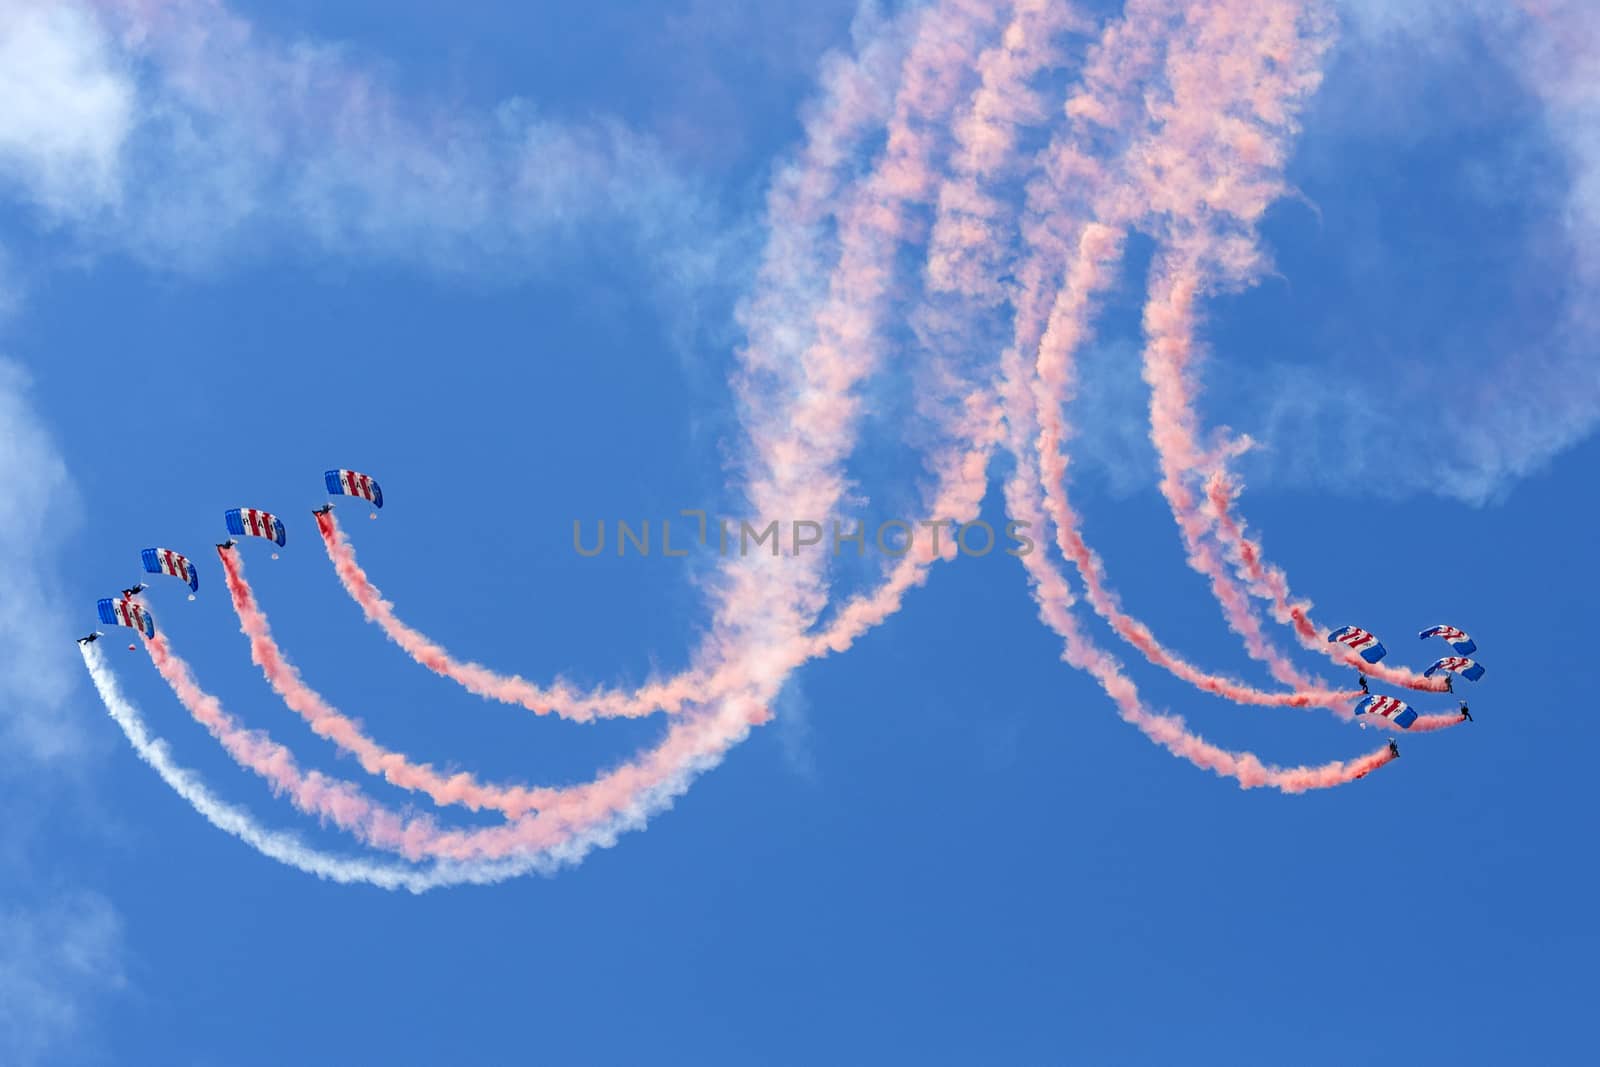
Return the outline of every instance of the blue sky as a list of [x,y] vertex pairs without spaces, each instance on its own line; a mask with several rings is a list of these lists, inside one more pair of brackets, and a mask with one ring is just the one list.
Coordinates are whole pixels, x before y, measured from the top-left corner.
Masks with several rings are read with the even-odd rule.
[[[215,110],[185,108],[91,7],[17,0],[0,13],[0,1060],[23,1063],[485,1062],[1572,1062],[1590,1046],[1584,1021],[1596,929],[1587,644],[1600,384],[1595,381],[1592,228],[1600,222],[1593,98],[1526,73],[1539,66],[1505,15],[1353,2],[1263,232],[1276,268],[1258,287],[1213,302],[1203,414],[1260,440],[1241,507],[1300,592],[1332,623],[1359,622],[1413,666],[1444,652],[1412,639],[1441,620],[1476,636],[1489,677],[1472,694],[1478,722],[1407,742],[1400,762],[1367,780],[1307,797],[1243,790],[1172,759],[1119,721],[1091,679],[1061,664],[1018,566],[1002,554],[939,567],[903,610],[848,653],[805,666],[786,686],[775,717],[644,828],[581,866],[421,896],[335,885],[267,860],[202,820],[129,750],[88,685],[69,640],[93,624],[93,601],[135,580],[139,548],[159,542],[189,552],[203,567],[200,599],[157,584],[152,610],[210,690],[312,767],[360,777],[260,680],[222,589],[211,547],[228,506],[266,506],[289,521],[289,544],[276,562],[249,545],[250,573],[279,638],[307,679],[389,745],[496,781],[580,782],[660,736],[656,720],[572,725],[479,700],[416,668],[362,618],[337,585],[308,514],[330,465],[370,470],[388,505],[377,523],[340,512],[373,578],[428,633],[469,658],[544,680],[637,681],[683,665],[706,627],[703,562],[576,557],[572,520],[673,516],[681,508],[736,509],[737,403],[728,382],[775,169],[797,150],[824,56],[883,31],[849,4],[238,4],[231,78]],[[1197,662],[1266,684],[1186,566],[1146,440],[1137,325],[1148,247],[1136,242],[1085,371],[1084,438],[1074,447],[1087,533],[1134,613]],[[1351,757],[1377,742],[1328,716],[1200,697],[1142,663],[1130,665],[1152,704],[1281,764]],[[109,656],[154,730],[226,800],[314,845],[354,851],[235,767],[174,701],[144,657],[108,640]],[[326,139],[272,81],[287,56],[325,85],[369,75],[396,104],[355,151]],[[905,398],[885,387],[851,467],[875,508],[912,501],[921,476]],[[419,152],[362,152],[375,129]]]

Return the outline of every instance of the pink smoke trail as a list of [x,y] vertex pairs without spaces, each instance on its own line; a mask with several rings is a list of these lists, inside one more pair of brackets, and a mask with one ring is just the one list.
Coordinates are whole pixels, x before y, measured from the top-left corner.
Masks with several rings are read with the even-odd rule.
[[[1256,648],[1266,647],[1249,605],[1249,590],[1236,579],[1207,536],[1215,534],[1223,547],[1241,559],[1237,525],[1221,525],[1190,486],[1191,480],[1223,465],[1227,448],[1209,450],[1200,446],[1190,370],[1196,354],[1193,334],[1195,297],[1208,284],[1242,284],[1260,272],[1262,259],[1255,230],[1268,205],[1283,192],[1282,165],[1299,107],[1320,82],[1320,59],[1328,44],[1327,25],[1301,5],[1279,3],[1249,8],[1212,5],[1188,10],[1181,46],[1170,49],[1165,67],[1171,96],[1152,109],[1161,136],[1137,157],[1135,180],[1160,226],[1167,248],[1154,268],[1145,315],[1145,379],[1151,385],[1150,434],[1161,464],[1161,490],[1181,531],[1191,566],[1208,579],[1229,621]],[[1295,626],[1302,643],[1352,667],[1358,665],[1352,652],[1308,637],[1305,623]],[[1432,689],[1410,672],[1378,666],[1369,670],[1376,678]],[[1288,662],[1274,652],[1275,675]]]
[[[353,547],[331,513],[317,516],[319,533],[343,587],[367,617],[419,664],[485,698],[582,721],[605,717],[637,717],[659,710],[675,713],[690,705],[715,700],[749,684],[749,674],[739,663],[725,662],[714,668],[694,666],[668,680],[646,684],[632,691],[598,690],[583,693],[560,681],[546,688],[515,675],[505,676],[481,665],[458,660],[430,638],[405,623],[360,566]],[[791,670],[814,658],[847,650],[860,636],[899,610],[906,592],[925,583],[929,565],[953,551],[947,544],[937,556],[925,539],[896,563],[876,590],[847,600],[822,630],[793,638],[784,649],[765,649],[763,658]],[[997,411],[980,394],[967,399],[965,419],[955,432],[967,448],[953,450],[935,464],[937,490],[932,498],[931,513],[964,521],[976,516],[987,486],[986,465],[999,436]]]
[[[894,95],[885,155],[839,214],[840,253],[821,308],[799,325],[816,333],[792,361],[777,358],[788,350],[781,332],[769,324],[741,355],[753,451],[750,497],[755,514],[831,515],[846,486],[837,468],[853,447],[861,400],[852,392],[881,359],[876,311],[888,298],[894,255],[908,228],[907,209],[928,199],[935,183],[934,154],[940,131],[959,102],[972,46],[995,16],[970,0],[960,0],[924,12],[903,66],[903,82]],[[723,646],[724,676],[700,665],[674,678],[635,690],[582,693],[561,682],[547,688],[451,657],[443,648],[403,623],[356,564],[353,551],[330,516],[320,516],[318,529],[345,588],[387,635],[418,662],[485,697],[577,719],[668,711],[744,684],[743,671],[725,651],[734,633],[758,617],[784,648],[764,651],[763,660],[800,664],[815,649],[846,648],[864,628],[882,620],[917,577],[917,559],[896,568],[882,594],[847,606],[830,629],[807,644],[799,640],[823,606],[821,553],[777,567],[761,559],[726,571],[715,616],[713,643]],[[817,222],[819,190],[828,184],[800,182],[774,197],[770,210],[794,215],[773,220],[778,233],[802,231]],[[759,376],[792,374],[797,366],[802,379],[782,390],[782,405],[771,413],[762,407]],[[982,466],[988,452],[981,447],[956,467]],[[822,138],[830,143],[845,136],[829,127]]]
[[[650,792],[667,790],[713,759],[768,715],[760,702],[748,696],[724,699],[717,714],[692,717],[675,726],[659,749],[590,785],[559,791],[532,791],[520,801],[537,805],[539,814],[520,818],[499,832],[481,831],[451,835],[441,845],[429,825],[412,822],[396,828],[391,813],[378,813],[384,834],[365,830],[363,838],[380,847],[392,846],[397,835],[406,856],[437,855],[455,859],[491,859],[561,846],[573,828],[628,809]],[[902,566],[884,595],[868,601],[857,619],[891,608],[897,590],[919,580],[918,567]],[[751,651],[759,690],[771,696],[786,673],[769,656]],[[279,763],[277,780],[302,803],[316,806],[321,796],[284,770]],[[890,160],[898,162],[897,180],[911,180],[917,166],[927,166],[902,144],[897,153],[892,134]],[[968,484],[982,485],[982,453],[954,464]],[[205,711],[204,694],[169,677],[184,702]],[[299,693],[296,697],[313,717],[343,733],[345,741],[357,741]],[[230,750],[270,778],[275,768],[261,765],[262,754],[234,747]],[[952,35],[948,26],[933,40],[948,54],[952,37],[966,39],[970,26]],[[264,665],[273,666],[272,649],[261,644],[257,633],[257,652]],[[285,692],[293,692],[288,675],[273,670]],[[842,353],[820,352],[822,364],[842,360]],[[923,84],[919,91],[931,93],[942,84],[936,78],[933,85]],[[368,750],[368,758],[382,762],[386,753]],[[755,603],[771,609],[773,602],[765,597]],[[346,825],[356,817],[347,813]],[[944,97],[953,95],[946,85]]]
[[[1062,572],[1039,551],[1018,557],[1028,574],[1041,619],[1064,640],[1063,660],[1093,676],[1115,703],[1119,716],[1177,757],[1239,783],[1242,788],[1269,787],[1288,793],[1335,787],[1364,777],[1394,758],[1387,747],[1350,761],[1334,761],[1323,765],[1283,768],[1264,763],[1252,753],[1227,751],[1188,731],[1181,717],[1151,712],[1143,706],[1136,688],[1114,656],[1098,647],[1078,626],[1072,608],[1076,599]],[[1008,352],[1013,374],[1007,376],[1003,404],[1007,413],[1009,438],[1017,466],[1004,485],[1009,514],[1022,521],[1041,523],[1045,520],[1034,453],[1028,447],[1027,403],[1019,358]]]
[[[1309,617],[1310,602],[1294,602],[1284,572],[1266,562],[1260,544],[1245,534],[1242,523],[1233,513],[1233,503],[1239,493],[1239,486],[1220,468],[1212,471],[1206,482],[1206,497],[1222,541],[1231,547],[1234,560],[1253,593],[1272,602],[1275,617],[1292,627],[1303,643],[1375,678],[1415,690],[1438,692],[1446,691],[1445,684],[1407,669],[1367,663],[1344,647],[1326,642],[1324,630]],[[1446,715],[1452,725],[1456,720]]]
[[[1080,629],[1070,608],[1076,600],[1062,573],[1039,551],[1019,557],[1028,573],[1041,619],[1064,640],[1064,661],[1092,675],[1117,706],[1118,715],[1175,756],[1223,777],[1237,781],[1241,788],[1269,787],[1288,793],[1335,787],[1361,778],[1394,759],[1387,747],[1349,761],[1335,761],[1322,765],[1284,768],[1264,763],[1254,753],[1225,750],[1188,731],[1181,717],[1151,712],[1143,706],[1135,686],[1112,655],[1098,648]],[[1028,522],[1044,520],[1024,435],[1016,439],[1017,471],[1006,481],[1005,491],[1011,515]]]
[[[1086,167],[1082,148],[1091,138],[1087,123],[1117,121],[1122,129],[1137,125],[1128,105],[1131,90],[1152,66],[1159,51],[1148,39],[1161,28],[1166,12],[1137,2],[1092,52],[1082,85],[1063,108],[1075,127],[1073,137],[1055,139],[1044,154],[1046,174],[1029,192],[1042,217],[1058,219],[1062,212],[1053,205],[1073,195],[1090,200],[1089,215],[1109,222],[1077,222],[1076,234],[1059,232],[1060,224],[1034,227],[1035,253],[1021,272],[1025,282],[1020,294],[1013,347],[1037,348],[1037,370],[1033,380],[1034,410],[1040,415],[1039,447],[1048,514],[1056,529],[1056,543],[1082,574],[1092,607],[1150,661],[1201,689],[1243,703],[1286,706],[1326,706],[1346,714],[1357,695],[1309,687],[1293,693],[1270,693],[1203,671],[1166,649],[1143,623],[1126,614],[1107,583],[1103,563],[1085,541],[1066,493],[1067,459],[1063,444],[1072,434],[1059,410],[1075,389],[1072,354],[1086,339],[1093,298],[1114,282],[1121,251],[1122,231],[1133,215],[1127,194],[1105,167]],[[929,275],[946,286],[977,296],[983,289],[982,277],[969,270],[956,275],[948,264],[972,261],[938,247],[938,227]],[[980,156],[969,164],[969,181],[948,200],[960,205],[988,203],[976,189],[977,171],[996,168],[1001,161]],[[1070,248],[1071,262],[1040,337],[1040,310],[1049,302],[1043,290]],[[955,246],[975,231],[986,238],[991,228],[967,225],[953,231],[946,241]],[[1301,680],[1285,657],[1274,664],[1280,676]],[[1004,132],[986,131],[982,144],[1010,143]],[[1027,76],[1026,68],[1017,62],[1000,67],[1006,74]],[[1019,87],[1012,84],[997,94],[1003,99],[1020,97]],[[1052,171],[1071,179],[1072,189],[1062,188]],[[1271,650],[1256,641],[1254,651],[1270,659]]]
[[236,762],[266,780],[276,794],[287,796],[297,809],[332,823],[368,845],[412,859],[441,858],[463,861],[488,861],[558,852],[585,834],[638,808],[652,791],[681,791],[684,775],[747,734],[750,726],[766,720],[766,711],[747,698],[727,699],[717,714],[682,719],[659,748],[641,760],[625,764],[592,783],[561,789],[530,790],[530,798],[540,810],[501,827],[457,832],[440,830],[430,817],[404,815],[370,799],[353,783],[300,769],[291,752],[262,732],[243,728],[194,679],[190,667],[172,651],[164,634],[145,641],[153,663],[183,705],[220,743]]
[[265,779],[275,794],[287,796],[296,808],[330,822],[373,847],[395,849],[414,836],[427,836],[433,832],[431,821],[424,818],[408,821],[374,804],[353,783],[331,778],[316,771],[302,772],[290,751],[263,732],[243,728],[222,707],[219,701],[199,686],[186,662],[173,653],[163,633],[146,641],[147,650],[157,670],[189,713],[217,739],[235,761]]
[[[1308,602],[1292,602],[1284,574],[1265,563],[1259,545],[1247,538],[1231,507],[1237,490],[1217,455],[1203,453],[1194,441],[1194,392],[1187,373],[1195,354],[1195,304],[1202,282],[1203,269],[1199,259],[1168,257],[1156,267],[1145,315],[1147,340],[1145,377],[1152,387],[1152,434],[1163,468],[1162,488],[1188,544],[1203,547],[1200,538],[1213,531],[1257,590],[1272,600],[1279,619],[1290,625],[1303,646],[1376,679],[1415,690],[1442,692],[1445,684],[1407,669],[1367,663],[1346,647],[1325,641],[1325,632],[1310,618]],[[1226,587],[1234,599],[1246,595],[1245,587],[1236,581],[1213,552],[1191,553],[1191,562],[1218,586]],[[1205,502],[1189,486],[1190,477],[1208,476]]]
[[271,688],[320,735],[355,757],[369,774],[379,775],[397,787],[426,794],[438,805],[460,804],[472,810],[492,809],[515,818],[535,809],[529,788],[483,785],[468,773],[442,774],[429,765],[412,763],[404,754],[385,749],[364,734],[359,724],[346,717],[306,684],[274,640],[266,614],[261,609],[246,578],[241,554],[233,549],[218,548],[230,597],[244,634],[249,638],[252,661],[260,667]]

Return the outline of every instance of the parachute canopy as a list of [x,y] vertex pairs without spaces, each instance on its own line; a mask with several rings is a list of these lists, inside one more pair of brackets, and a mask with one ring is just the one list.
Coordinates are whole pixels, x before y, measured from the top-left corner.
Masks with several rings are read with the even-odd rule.
[[1471,655],[1478,648],[1470,636],[1463,631],[1455,627],[1441,624],[1419,632],[1419,639],[1425,640],[1431,637],[1439,637],[1447,641],[1457,654],[1463,656]]
[[100,620],[105,624],[131,628],[142,631],[147,637],[154,638],[155,630],[153,620],[148,612],[139,605],[130,600],[105,598],[98,601],[97,607]]
[[1425,677],[1430,677],[1439,672],[1447,672],[1460,675],[1470,681],[1477,681],[1485,674],[1485,668],[1472,659],[1460,656],[1440,658],[1423,672]]
[[141,553],[145,571],[152,574],[163,574],[176,577],[186,582],[194,593],[198,591],[198,574],[192,563],[183,555],[164,548],[146,548]]
[[1386,649],[1373,634],[1358,627],[1345,626],[1329,634],[1327,640],[1331,643],[1335,642],[1343,644],[1359,654],[1367,663],[1376,664],[1386,656]]
[[237,508],[226,511],[225,516],[228,531],[235,536],[254,536],[271,540],[281,547],[286,544],[286,530],[280,519],[270,513],[252,508]]
[[1364,698],[1355,708],[1355,715],[1374,714],[1388,719],[1401,729],[1409,729],[1418,717],[1418,713],[1407,704],[1395,697],[1375,694]]
[[378,484],[371,476],[346,469],[327,470],[325,474],[326,487],[330,493],[361,497],[371,502],[377,508],[383,508],[383,494]]

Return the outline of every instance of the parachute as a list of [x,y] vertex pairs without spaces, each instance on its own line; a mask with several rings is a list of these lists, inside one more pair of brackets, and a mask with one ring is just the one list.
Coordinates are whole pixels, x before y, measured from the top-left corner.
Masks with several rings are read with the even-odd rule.
[[1384,695],[1371,695],[1362,700],[1355,708],[1355,715],[1372,714],[1386,718],[1402,729],[1408,729],[1418,719],[1418,713],[1407,704],[1395,697]]
[[1455,627],[1441,624],[1419,632],[1419,638],[1424,640],[1436,636],[1446,640],[1458,655],[1467,656],[1476,651],[1477,647],[1472,638],[1463,631]]
[[383,508],[383,494],[378,484],[371,476],[346,469],[336,469],[325,472],[325,480],[328,491],[334,494],[356,496],[368,500],[377,508]]
[[1425,677],[1430,677],[1438,672],[1447,672],[1460,675],[1470,681],[1476,681],[1482,678],[1486,669],[1474,660],[1462,656],[1442,657],[1422,672]]
[[286,544],[286,531],[282,522],[275,516],[267,512],[252,508],[238,508],[229,510],[225,514],[225,520],[229,533],[238,536],[254,536],[271,540],[281,547]]
[[1345,626],[1329,634],[1327,640],[1331,643],[1335,642],[1343,644],[1359,654],[1363,660],[1371,664],[1379,663],[1386,656],[1386,649],[1373,634],[1358,627]]
[[126,599],[103,598],[96,603],[100,620],[105,624],[126,627],[142,631],[148,638],[155,637],[155,626],[149,613],[138,604]]
[[152,574],[163,574],[176,577],[186,582],[194,593],[198,591],[198,575],[194,565],[184,556],[165,548],[146,548],[141,554],[145,571]]

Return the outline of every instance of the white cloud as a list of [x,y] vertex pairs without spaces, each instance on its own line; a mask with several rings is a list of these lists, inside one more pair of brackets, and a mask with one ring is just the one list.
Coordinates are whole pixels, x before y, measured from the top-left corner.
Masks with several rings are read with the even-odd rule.
[[[1471,317],[1443,314],[1432,330],[1434,352],[1396,352],[1408,367],[1434,359],[1457,370],[1452,380],[1410,377],[1386,365],[1384,387],[1371,388],[1332,369],[1280,365],[1263,370],[1241,394],[1255,418],[1239,422],[1267,447],[1248,461],[1259,477],[1391,494],[1437,493],[1476,503],[1494,500],[1600,426],[1600,319],[1596,312],[1600,273],[1600,22],[1600,7],[1562,0],[1523,5],[1477,0],[1342,0],[1347,36],[1319,118],[1342,124],[1382,151],[1385,143],[1402,147],[1443,121],[1465,136],[1493,109],[1502,123],[1520,106],[1539,116],[1494,156],[1460,161],[1461,180],[1486,215],[1531,217],[1521,254],[1502,258],[1495,285],[1505,295],[1497,317],[1471,306]],[[1344,238],[1352,255],[1367,257],[1359,273],[1390,270],[1408,255],[1377,230]],[[1501,61],[1494,77],[1482,77],[1482,56],[1487,50]],[[1400,437],[1360,432],[1373,424],[1407,428]],[[1539,278],[1540,305],[1518,296],[1530,288],[1528,274]],[[1465,251],[1475,238],[1469,227],[1459,238]],[[1360,103],[1341,107],[1344,91]],[[1503,328],[1486,333],[1484,323],[1497,321]],[[1514,100],[1519,85],[1527,99]]]
[[126,77],[115,67],[104,28],[78,7],[44,0],[13,0],[0,7],[0,176],[20,185],[26,198],[54,213],[76,214],[115,202],[118,193],[121,153],[132,122],[134,90]]
[[81,728],[67,715],[66,700],[76,680],[67,629],[51,576],[56,571],[51,546],[79,515],[76,490],[52,439],[30,407],[27,376],[17,365],[0,359],[0,560],[4,561],[0,584],[5,590],[6,611],[0,613],[0,646],[6,649],[0,671],[0,765],[19,756],[49,762],[81,752]]
[[274,247],[406,262],[432,270],[521,275],[554,268],[579,243],[608,245],[649,259],[677,303],[684,286],[706,287],[736,273],[722,260],[733,252],[715,204],[648,137],[607,120],[562,121],[517,98],[478,114],[396,96],[374,65],[356,61],[348,49],[304,40],[275,40],[218,3],[177,0],[162,5],[88,6],[28,0],[0,17],[0,174],[9,173],[28,197],[72,222],[79,247],[91,253],[122,251],[156,267],[199,271]]
[[0,911],[0,1060],[17,1066],[59,1061],[59,1054],[68,1044],[82,1044],[87,1026],[85,1015],[94,997],[125,985],[122,969],[123,940],[121,919],[111,903],[93,893],[73,893],[40,908]]

